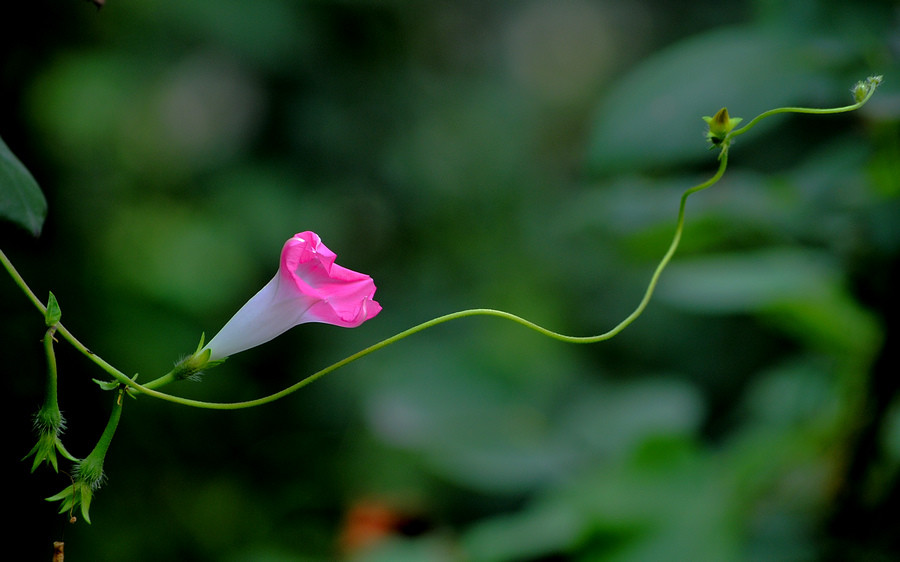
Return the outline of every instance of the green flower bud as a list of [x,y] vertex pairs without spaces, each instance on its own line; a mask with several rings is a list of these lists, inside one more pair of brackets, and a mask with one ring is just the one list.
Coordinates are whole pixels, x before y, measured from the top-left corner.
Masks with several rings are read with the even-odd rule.
[[72,484],[60,492],[45,499],[49,501],[57,501],[61,502],[59,513],[74,510],[75,507],[80,506],[82,516],[86,522],[91,523],[89,511],[94,491],[101,486],[105,479],[103,469],[104,460],[110,444],[117,428],[121,415],[124,390],[120,390],[117,396],[107,425],[97,444],[88,456],[76,464],[73,473],[73,479]]
[[884,76],[878,75],[868,77],[865,81],[858,81],[851,90],[856,103],[862,102],[870,93],[873,90],[882,82]]
[[862,101],[865,97],[868,92],[868,88],[865,82],[859,80],[852,89],[853,97],[855,102],[858,103]]
[[58,466],[57,451],[66,459],[74,462],[78,460],[66,450],[61,440],[61,436],[65,428],[65,420],[59,408],[57,398],[57,372],[55,354],[53,349],[54,335],[56,331],[56,324],[59,320],[59,314],[55,299],[51,292],[48,306],[47,323],[51,326],[46,332],[44,338],[44,345],[48,360],[47,377],[47,389],[43,404],[34,417],[34,428],[38,436],[37,443],[22,460],[34,456],[31,472],[34,472],[40,464],[47,463],[58,473]]
[[708,124],[709,128],[707,134],[707,138],[713,147],[722,145],[726,140],[728,135],[736,125],[742,121],[742,118],[730,118],[726,107],[722,107],[713,117],[705,116],[702,119]]

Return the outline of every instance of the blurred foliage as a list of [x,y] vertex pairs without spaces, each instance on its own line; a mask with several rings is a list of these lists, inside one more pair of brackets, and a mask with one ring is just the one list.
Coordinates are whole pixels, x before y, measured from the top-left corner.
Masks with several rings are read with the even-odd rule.
[[[900,17],[892,1],[623,2],[582,0],[514,2],[316,2],[207,0],[110,2],[98,13],[88,2],[30,2],[0,24],[0,135],[46,191],[50,212],[39,240],[10,224],[0,227],[4,249],[39,295],[57,295],[69,329],[106,360],[149,381],[218,327],[274,273],[282,241],[305,228],[317,231],[345,266],[373,275],[384,313],[355,331],[309,324],[231,360],[198,383],[171,387],[180,394],[230,402],[273,392],[371,343],[442,313],[475,306],[502,308],[569,334],[604,332],[633,310],[670,238],[681,191],[715,171],[700,119],[724,106],[743,119],[778,105],[834,106],[850,103],[849,87],[870,74],[885,74],[885,84],[861,112],[838,116],[778,116],[737,140],[724,181],[690,200],[682,246],[647,312],[618,338],[595,346],[564,345],[494,319],[468,319],[439,327],[380,351],[271,406],[236,412],[199,411],[145,399],[128,402],[106,464],[109,479],[92,503],[92,525],[67,525],[43,499],[67,483],[66,475],[29,474],[30,417],[42,398],[41,318],[12,283],[0,282],[7,441],[3,462],[14,475],[13,538],[23,559],[42,559],[60,537],[73,560],[402,561],[889,560],[900,556],[896,531],[889,523],[900,498],[900,407],[896,363],[898,255],[900,251]],[[98,370],[62,344],[57,352],[69,451],[86,455],[104,424],[109,401],[90,380]]]

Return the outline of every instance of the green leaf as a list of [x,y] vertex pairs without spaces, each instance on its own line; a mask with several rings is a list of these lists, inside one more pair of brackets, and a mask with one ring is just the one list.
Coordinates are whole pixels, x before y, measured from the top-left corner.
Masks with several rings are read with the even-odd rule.
[[56,298],[54,294],[50,291],[48,299],[47,308],[45,316],[45,322],[48,327],[51,327],[60,322],[61,316],[61,311]]
[[92,379],[102,390],[107,391],[115,390],[119,388],[120,384],[116,381],[105,381],[97,379]]
[[754,28],[726,28],[689,38],[655,54],[612,85],[598,111],[588,150],[588,164],[594,172],[602,174],[686,163],[709,157],[704,136],[706,128],[701,116],[711,115],[725,106],[732,116],[748,119],[775,107],[805,103],[819,103],[824,79],[821,68],[829,62],[827,56],[816,60],[809,53],[809,41],[802,41],[786,34]]
[[9,149],[0,137],[0,217],[8,219],[27,229],[36,237],[40,234],[47,211],[47,202],[41,190],[36,181],[27,169]]

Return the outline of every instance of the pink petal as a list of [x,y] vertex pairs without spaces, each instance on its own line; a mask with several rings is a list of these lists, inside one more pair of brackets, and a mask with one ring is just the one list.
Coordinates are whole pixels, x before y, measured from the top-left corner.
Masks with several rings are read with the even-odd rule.
[[370,276],[335,265],[336,255],[324,245],[316,234],[310,231],[297,234],[286,242],[282,251],[278,274],[234,315],[204,349],[211,349],[210,360],[217,360],[269,341],[296,325],[309,322],[320,322],[345,327],[355,327],[380,313],[381,307],[373,298],[376,288]]

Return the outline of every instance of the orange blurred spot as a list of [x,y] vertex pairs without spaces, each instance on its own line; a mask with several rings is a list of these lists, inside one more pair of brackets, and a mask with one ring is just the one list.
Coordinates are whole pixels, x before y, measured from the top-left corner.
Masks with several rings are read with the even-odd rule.
[[384,503],[372,500],[363,500],[352,505],[348,511],[339,536],[339,547],[344,554],[352,554],[371,547],[386,538],[395,534],[404,517],[398,512]]

